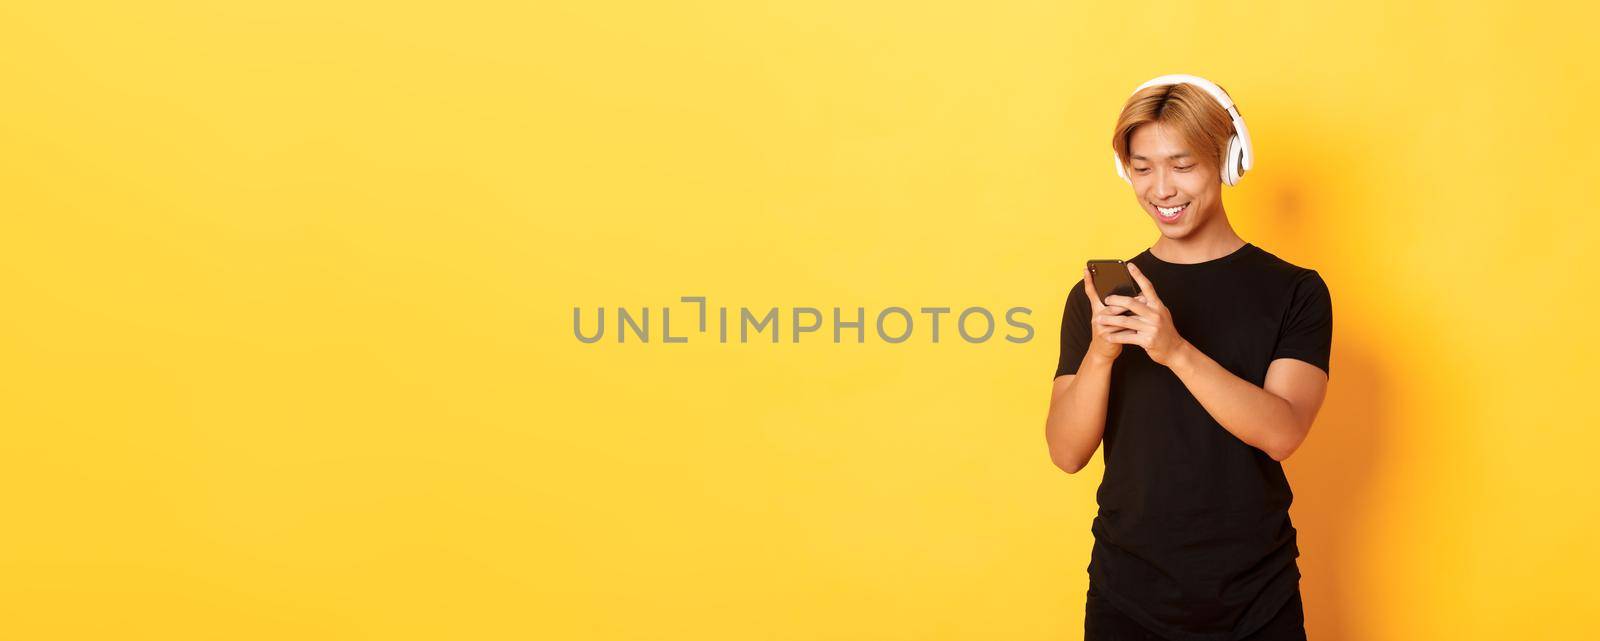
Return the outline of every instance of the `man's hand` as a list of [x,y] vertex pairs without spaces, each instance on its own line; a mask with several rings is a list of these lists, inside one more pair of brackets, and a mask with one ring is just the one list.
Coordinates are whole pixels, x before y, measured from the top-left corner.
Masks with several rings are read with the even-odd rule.
[[1086,266],[1084,272],[1084,283],[1093,313],[1091,321],[1092,339],[1088,349],[1089,353],[1103,357],[1107,361],[1113,360],[1121,353],[1122,345],[1110,338],[1116,334],[1132,333],[1123,328],[1098,322],[1102,317],[1117,318],[1128,308],[1118,305],[1107,305],[1102,302]]
[[1137,297],[1113,295],[1106,297],[1106,309],[1125,308],[1134,312],[1133,316],[1119,316],[1115,313],[1102,315],[1098,309],[1094,317],[1096,339],[1100,337],[1102,327],[1126,330],[1106,334],[1106,341],[1122,344],[1134,344],[1143,347],[1149,357],[1157,363],[1170,367],[1172,360],[1189,345],[1177,332],[1169,311],[1162,303],[1154,287],[1134,263],[1129,262],[1127,266],[1130,274],[1140,286],[1142,293]]

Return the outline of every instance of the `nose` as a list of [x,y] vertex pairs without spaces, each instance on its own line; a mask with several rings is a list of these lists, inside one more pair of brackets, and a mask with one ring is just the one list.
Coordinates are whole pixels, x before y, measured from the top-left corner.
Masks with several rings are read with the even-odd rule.
[[1163,168],[1154,172],[1151,189],[1150,200],[1157,202],[1164,202],[1168,199],[1176,195],[1177,191],[1175,182],[1167,171]]

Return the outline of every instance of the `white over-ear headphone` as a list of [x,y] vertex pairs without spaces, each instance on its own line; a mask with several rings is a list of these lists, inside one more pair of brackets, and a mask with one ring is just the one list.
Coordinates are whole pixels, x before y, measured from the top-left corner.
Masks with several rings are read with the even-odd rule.
[[[1229,139],[1223,157],[1221,172],[1221,181],[1230,186],[1236,185],[1242,177],[1253,165],[1253,153],[1248,132],[1241,114],[1229,97],[1222,89],[1213,83],[1197,76],[1177,74],[1159,76],[1144,83],[1134,90],[1134,94],[1148,87],[1160,85],[1189,84],[1204,90],[1215,98],[1231,117],[1235,132]],[[1131,180],[1127,174],[1121,159],[1113,151],[1117,174],[1131,185]]]

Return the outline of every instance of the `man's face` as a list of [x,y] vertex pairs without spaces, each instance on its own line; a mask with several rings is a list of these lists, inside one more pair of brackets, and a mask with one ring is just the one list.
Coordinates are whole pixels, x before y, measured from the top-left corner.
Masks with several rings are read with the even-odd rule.
[[1201,158],[1181,138],[1158,123],[1139,126],[1130,137],[1128,174],[1137,198],[1164,236],[1175,239],[1187,236],[1199,228],[1214,215],[1220,204],[1220,168],[1208,159]]

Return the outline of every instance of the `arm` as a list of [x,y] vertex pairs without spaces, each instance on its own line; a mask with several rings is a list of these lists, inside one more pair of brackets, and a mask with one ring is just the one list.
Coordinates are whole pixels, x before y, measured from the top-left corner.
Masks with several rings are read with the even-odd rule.
[[1326,373],[1316,366],[1296,359],[1278,358],[1269,365],[1264,389],[1239,378],[1188,342],[1183,340],[1167,364],[1211,416],[1226,429],[1242,441],[1265,452],[1276,461],[1286,460],[1305,439],[1325,396],[1327,381]]
[[1076,374],[1059,376],[1054,381],[1045,428],[1047,442],[1051,458],[1056,466],[1070,474],[1081,470],[1092,457],[1102,440],[1109,392],[1109,383],[1112,359],[1091,352],[1085,356]]
[[1296,450],[1306,437],[1325,396],[1327,377],[1325,370],[1311,363],[1293,358],[1277,358],[1270,363],[1263,388],[1236,376],[1178,335],[1170,314],[1152,285],[1133,264],[1128,269],[1142,289],[1144,300],[1115,295],[1107,298],[1107,303],[1126,306],[1136,313],[1133,317],[1095,318],[1094,322],[1127,329],[1129,333],[1113,335],[1112,340],[1126,344],[1141,345],[1152,360],[1172,370],[1213,418],[1223,427],[1242,441],[1265,452],[1276,461],[1283,461]]
[[[1058,375],[1054,380],[1045,428],[1045,434],[1052,462],[1067,473],[1075,473],[1087,465],[1102,441],[1108,404],[1112,364],[1123,348],[1109,338],[1127,332],[1120,328],[1094,323],[1093,319],[1103,316],[1114,316],[1125,311],[1125,307],[1103,305],[1086,268],[1081,290],[1075,288],[1069,299],[1063,321],[1063,360],[1079,358],[1075,373]],[[1088,319],[1082,312],[1089,310]]]

